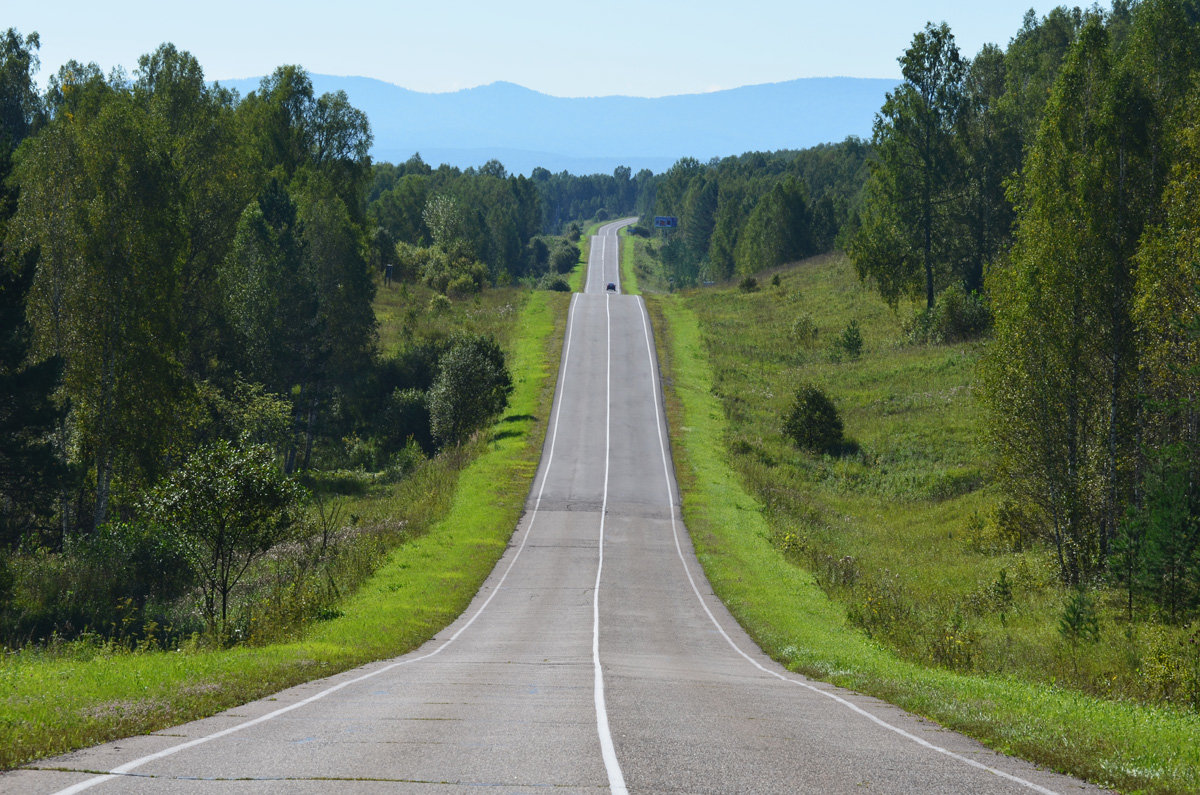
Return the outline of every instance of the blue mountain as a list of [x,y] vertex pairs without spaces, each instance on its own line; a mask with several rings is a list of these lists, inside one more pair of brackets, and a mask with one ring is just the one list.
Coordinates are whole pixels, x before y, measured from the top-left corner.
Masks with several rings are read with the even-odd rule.
[[[662,172],[683,156],[703,161],[746,152],[805,148],[854,136],[869,137],[874,116],[898,81],[883,79],[839,78],[808,78],[707,93],[648,98],[614,96],[583,98],[557,98],[503,81],[455,92],[424,94],[371,78],[311,75],[317,94],[344,89],[353,105],[367,112],[374,136],[373,159],[400,163],[417,152],[431,165],[479,166],[491,159],[499,160],[512,173],[529,174],[536,166],[578,174],[609,173],[619,165]],[[221,82],[244,95],[258,87],[259,78]]]

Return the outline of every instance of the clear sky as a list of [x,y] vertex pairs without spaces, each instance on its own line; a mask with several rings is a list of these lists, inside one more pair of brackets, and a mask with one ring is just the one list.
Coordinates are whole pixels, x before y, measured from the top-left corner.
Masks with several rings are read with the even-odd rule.
[[11,2],[0,17],[0,24],[42,36],[40,85],[68,59],[96,63],[106,72],[119,65],[132,72],[140,56],[167,40],[197,56],[209,79],[229,79],[264,75],[283,63],[298,63],[312,73],[373,77],[421,92],[445,92],[505,80],[556,96],[664,96],[818,76],[899,77],[897,57],[927,21],[948,22],[964,55],[973,56],[985,42],[1006,45],[1030,7],[1041,16],[1060,3],[1025,0],[919,0],[905,3],[892,0],[723,0],[581,3],[570,0],[432,0],[389,2],[382,0],[299,0],[179,2],[152,0]]

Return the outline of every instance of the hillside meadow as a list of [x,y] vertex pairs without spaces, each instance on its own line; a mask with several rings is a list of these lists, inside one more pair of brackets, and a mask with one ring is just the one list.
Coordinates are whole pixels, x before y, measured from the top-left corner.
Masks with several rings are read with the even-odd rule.
[[[881,697],[978,738],[993,747],[1122,791],[1185,792],[1200,788],[1197,627],[1171,626],[1144,614],[1128,621],[1118,590],[1099,585],[1087,594],[1096,638],[1063,630],[1075,593],[1058,585],[1054,559],[1044,546],[1007,519],[979,432],[981,410],[975,394],[976,367],[986,341],[944,346],[909,344],[903,323],[911,310],[894,311],[858,280],[849,261],[834,253],[756,276],[757,287],[728,285],[648,296],[660,349],[685,519],[715,590],[767,652],[794,670]],[[846,441],[834,455],[799,450],[782,433],[783,419],[800,384],[816,384],[832,398],[844,423]],[[641,284],[653,283],[653,264],[626,258]],[[853,356],[843,343],[852,320],[860,331],[862,350]]]

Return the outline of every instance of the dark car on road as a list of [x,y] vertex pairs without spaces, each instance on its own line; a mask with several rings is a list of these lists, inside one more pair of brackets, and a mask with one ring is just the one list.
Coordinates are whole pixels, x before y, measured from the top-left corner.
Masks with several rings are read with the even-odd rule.
[[615,283],[609,282],[606,286],[606,290],[615,292],[617,288],[616,287]]

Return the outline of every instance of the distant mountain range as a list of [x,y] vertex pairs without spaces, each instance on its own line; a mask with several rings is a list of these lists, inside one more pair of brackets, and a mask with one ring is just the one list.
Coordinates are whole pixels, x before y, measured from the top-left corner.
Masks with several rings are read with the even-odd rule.
[[[311,75],[317,94],[344,89],[353,105],[367,112],[375,138],[372,155],[376,161],[403,162],[417,152],[434,167],[443,162],[464,168],[497,159],[512,173],[528,174],[537,166],[576,174],[609,173],[618,165],[661,172],[685,155],[705,160],[748,152],[806,148],[821,143],[840,141],[851,135],[870,137],[873,117],[898,81],[885,79],[808,78],[707,93],[650,98],[615,96],[588,98],[558,98],[504,82],[448,93],[420,93],[372,78]],[[245,95],[258,87],[260,77],[221,82]]]

